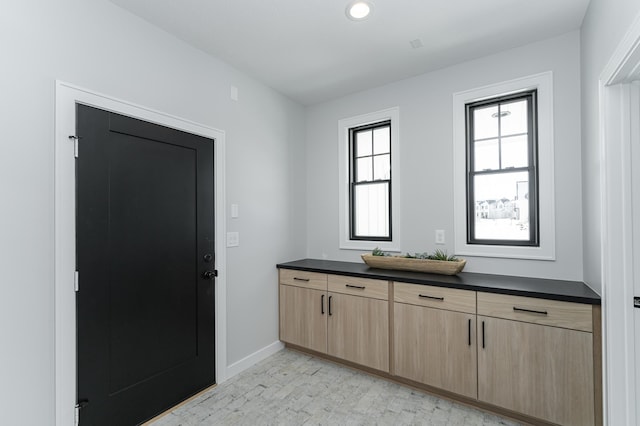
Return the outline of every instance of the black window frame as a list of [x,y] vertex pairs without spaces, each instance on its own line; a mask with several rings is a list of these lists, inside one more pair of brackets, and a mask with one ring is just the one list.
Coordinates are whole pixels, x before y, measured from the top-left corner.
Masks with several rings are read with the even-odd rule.
[[[392,167],[392,120],[384,120],[373,123],[349,128],[349,228],[349,239],[356,241],[376,241],[385,242],[392,241],[393,237],[392,216],[392,176],[393,172]],[[388,215],[389,236],[362,236],[356,235],[355,228],[355,218],[356,214],[355,203],[355,190],[357,186],[383,183],[387,181],[388,189],[389,208]],[[357,159],[362,157],[357,157],[357,150],[355,140],[355,134],[359,132],[371,130],[372,134],[375,129],[389,127],[389,153],[377,154],[373,154],[373,146],[371,155],[372,161],[375,156],[384,155],[389,155],[389,179],[373,179],[375,175],[375,171],[372,163],[372,181],[356,182],[357,170]]]
[[[466,124],[466,192],[467,214],[467,244],[478,245],[511,246],[540,247],[539,213],[538,150],[538,114],[537,91],[536,89],[495,97],[465,104]],[[475,237],[475,222],[476,210],[474,188],[474,177],[480,175],[494,175],[524,172],[528,172],[529,182],[529,240],[523,240],[479,239]],[[485,108],[492,105],[497,105],[500,119],[500,104],[509,103],[523,99],[527,101],[528,125],[527,143],[529,163],[526,167],[501,168],[501,158],[499,162],[499,168],[495,170],[489,170],[475,171],[474,162],[474,116],[473,111],[478,108]],[[498,135],[499,145],[502,138],[499,129]]]

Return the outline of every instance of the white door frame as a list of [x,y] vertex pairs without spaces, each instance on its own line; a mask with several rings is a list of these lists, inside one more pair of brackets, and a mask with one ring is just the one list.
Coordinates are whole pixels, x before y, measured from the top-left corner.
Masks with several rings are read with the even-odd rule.
[[226,248],[224,244],[226,210],[225,203],[225,133],[219,130],[97,93],[64,82],[56,81],[55,106],[55,158],[54,237],[55,297],[54,302],[55,322],[55,421],[57,426],[73,425],[76,400],[76,328],[74,279],[75,273],[75,169],[74,142],[68,136],[75,135],[76,123],[76,103],[84,104],[206,137],[214,140],[215,170],[215,240],[216,268],[219,272],[215,285],[215,360],[216,382],[221,384],[226,378]]
[[633,234],[632,151],[640,147],[640,136],[638,126],[638,101],[640,94],[637,84],[631,82],[640,79],[640,14],[615,51],[601,75],[599,83],[600,152],[601,160],[600,186],[602,209],[601,240],[603,327],[603,347],[604,423],[611,425],[636,425],[640,420],[640,416],[637,412],[637,398],[640,394],[640,382],[637,382],[636,359],[633,298],[634,285]]

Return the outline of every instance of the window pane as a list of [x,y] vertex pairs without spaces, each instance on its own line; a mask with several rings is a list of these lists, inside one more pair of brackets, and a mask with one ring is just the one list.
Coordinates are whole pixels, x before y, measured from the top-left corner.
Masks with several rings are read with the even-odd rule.
[[389,191],[387,182],[373,184],[357,185],[354,187],[355,197],[354,203],[355,207],[354,224],[356,237],[389,237]]
[[380,155],[373,157],[374,169],[374,180],[385,180],[390,179],[390,154]]
[[518,136],[503,138],[501,142],[502,166],[503,169],[510,167],[524,167],[528,166],[528,144],[527,135]]
[[499,150],[498,139],[494,139],[477,142],[474,143],[474,171],[493,170],[499,169]]
[[390,127],[382,127],[374,130],[373,143],[373,153],[377,154],[390,153]]
[[[515,134],[528,133],[528,127],[527,100],[521,100],[520,101],[503,104],[501,106],[501,136],[506,136]],[[508,112],[508,116],[504,114]]]
[[366,130],[364,131],[356,132],[355,137],[356,135],[356,154],[355,152],[356,157],[360,157],[372,154],[372,130]]
[[478,175],[474,177],[475,211],[475,234],[472,238],[484,240],[521,240],[528,241],[530,236],[529,227],[529,188],[527,172],[518,172],[516,173],[504,173],[488,175]]
[[371,181],[373,172],[372,167],[372,157],[365,157],[363,158],[356,159],[357,163],[356,171],[357,173],[356,182]]
[[474,140],[498,137],[498,121],[497,116],[493,118],[493,115],[498,113],[498,106],[489,106],[491,107],[479,108],[473,109],[474,131]]

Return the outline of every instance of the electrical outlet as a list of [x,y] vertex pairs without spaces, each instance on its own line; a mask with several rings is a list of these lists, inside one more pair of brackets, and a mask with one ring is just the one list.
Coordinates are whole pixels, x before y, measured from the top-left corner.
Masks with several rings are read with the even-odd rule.
[[445,231],[443,230],[436,230],[435,233],[435,243],[438,244],[445,244]]

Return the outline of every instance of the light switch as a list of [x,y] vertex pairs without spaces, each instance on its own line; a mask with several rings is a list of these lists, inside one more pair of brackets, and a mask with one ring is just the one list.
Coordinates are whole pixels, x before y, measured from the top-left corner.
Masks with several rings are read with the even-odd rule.
[[238,204],[232,204],[231,207],[231,218],[238,218],[239,216],[239,208]]
[[435,233],[435,243],[438,244],[445,244],[445,231],[443,230],[436,230]]
[[235,86],[231,86],[230,89],[230,96],[231,100],[238,101],[238,88]]
[[239,232],[227,232],[226,239],[227,237],[227,247],[235,247],[239,246]]

